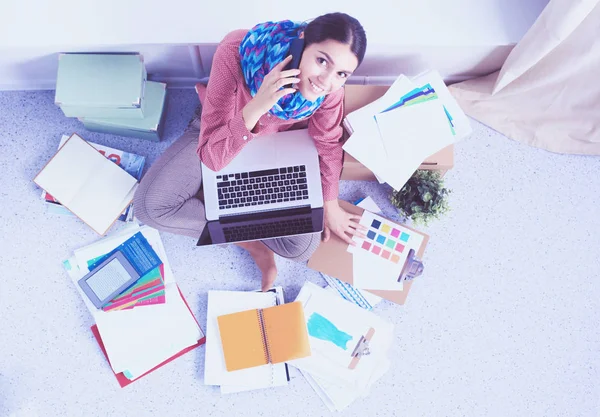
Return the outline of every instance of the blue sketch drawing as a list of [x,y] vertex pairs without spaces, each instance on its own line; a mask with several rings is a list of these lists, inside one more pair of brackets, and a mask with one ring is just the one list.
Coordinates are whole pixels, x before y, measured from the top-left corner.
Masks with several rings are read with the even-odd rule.
[[340,330],[331,322],[328,319],[317,313],[313,313],[308,320],[308,331],[310,336],[326,341],[332,342],[339,347],[346,350],[348,341],[353,340],[352,336]]

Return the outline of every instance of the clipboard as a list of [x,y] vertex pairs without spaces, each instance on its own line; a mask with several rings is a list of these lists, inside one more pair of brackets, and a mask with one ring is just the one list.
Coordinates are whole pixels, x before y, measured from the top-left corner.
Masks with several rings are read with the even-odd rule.
[[370,328],[365,335],[361,336],[359,340],[352,353],[352,359],[348,367],[348,368],[352,370],[356,368],[362,357],[370,354],[369,347],[369,343],[373,336],[374,336],[375,330],[374,328]]
[[[348,244],[332,233],[328,242],[321,242],[318,248],[308,261],[308,267],[324,274],[334,277],[353,286],[353,268],[352,253],[347,251]],[[403,290],[365,290],[385,299],[401,305],[405,303],[408,294],[412,285],[412,280],[403,280]],[[407,226],[401,223],[401,226],[423,236],[423,240],[421,245],[416,252],[416,257],[421,260],[429,239],[429,235]],[[339,200],[340,206],[345,210],[354,214],[361,215],[365,210],[343,200]],[[391,222],[398,224],[398,223],[388,219]]]

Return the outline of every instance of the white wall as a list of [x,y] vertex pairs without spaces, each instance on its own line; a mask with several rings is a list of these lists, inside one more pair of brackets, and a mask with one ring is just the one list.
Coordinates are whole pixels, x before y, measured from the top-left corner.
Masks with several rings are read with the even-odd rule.
[[33,6],[27,1],[18,2],[9,0],[10,4],[0,4],[0,90],[19,89],[54,89],[58,52],[138,51],[144,55],[150,78],[169,82],[173,86],[190,86],[208,73],[216,44],[230,30],[247,27],[262,21],[288,18],[303,20],[326,12],[342,10],[358,18],[365,28],[368,38],[368,49],[364,63],[351,81],[357,83],[388,83],[400,73],[415,74],[429,68],[436,68],[450,82],[489,73],[499,68],[510,51],[536,19],[548,0],[456,0],[452,2],[441,0],[373,0],[362,2],[306,0],[300,3],[269,0],[222,2],[212,5],[202,1],[171,0],[167,2],[156,0],[119,0],[91,0],[80,2],[57,0]]

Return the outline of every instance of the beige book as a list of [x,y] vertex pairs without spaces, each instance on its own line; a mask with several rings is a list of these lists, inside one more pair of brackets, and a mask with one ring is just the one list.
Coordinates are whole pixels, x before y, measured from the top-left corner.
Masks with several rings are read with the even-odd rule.
[[131,202],[137,186],[137,180],[117,165],[105,157],[77,134],[73,134],[42,169],[33,180],[39,186],[54,197],[65,207],[87,224],[100,235],[104,235],[124,210]]

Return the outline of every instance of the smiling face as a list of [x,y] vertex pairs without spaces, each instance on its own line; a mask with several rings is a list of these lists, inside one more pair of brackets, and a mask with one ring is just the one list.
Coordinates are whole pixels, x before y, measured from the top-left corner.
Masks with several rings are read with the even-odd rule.
[[306,47],[303,52],[299,68],[301,72],[299,76],[301,81],[296,85],[301,94],[309,101],[313,101],[342,87],[348,78],[358,65],[358,60],[351,50],[349,45],[330,39],[319,43],[314,43]]

